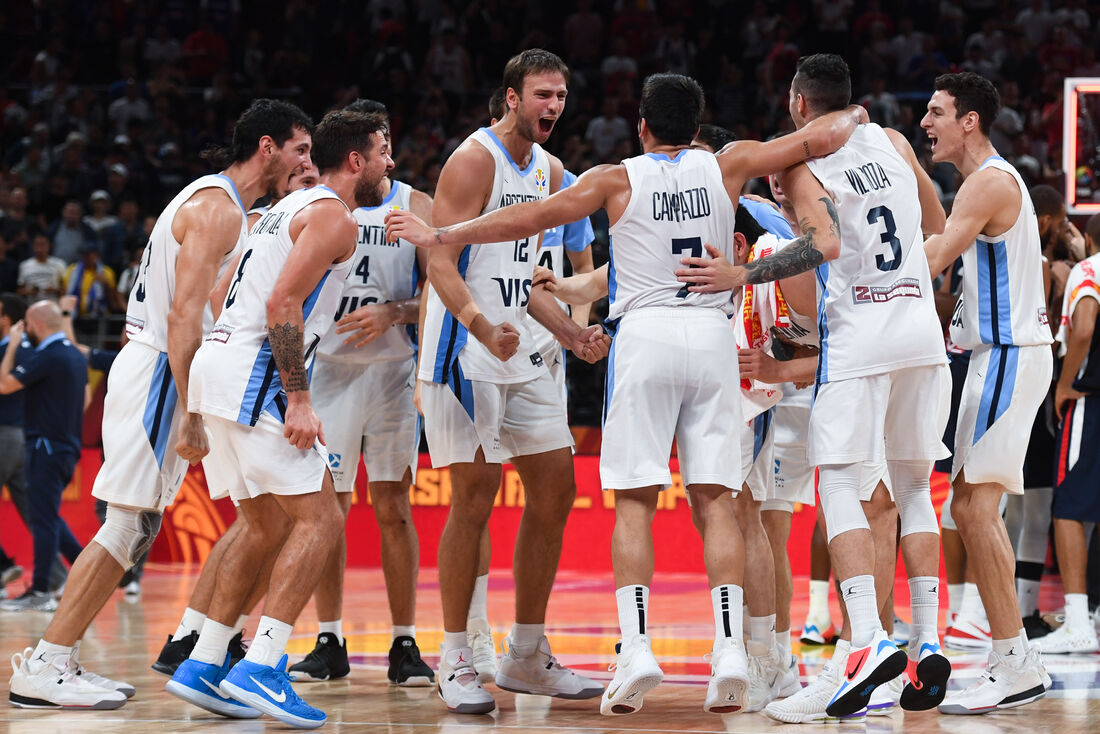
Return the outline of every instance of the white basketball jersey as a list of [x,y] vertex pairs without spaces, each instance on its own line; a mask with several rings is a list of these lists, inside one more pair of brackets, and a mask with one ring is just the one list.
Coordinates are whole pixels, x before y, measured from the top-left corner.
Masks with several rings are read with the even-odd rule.
[[[529,381],[547,368],[536,348],[528,325],[527,312],[538,241],[538,235],[513,242],[467,245],[459,258],[458,269],[483,315],[493,324],[508,322],[520,332],[520,343],[517,353],[504,363],[496,358],[447,311],[434,289],[429,285],[420,364],[419,379],[445,383],[460,378],[508,384]],[[544,199],[549,195],[549,156],[538,144],[532,144],[531,160],[525,169],[520,169],[491,129],[481,128],[469,137],[493,155],[495,166],[492,194],[482,213],[487,213],[515,203]]]
[[[378,207],[359,207],[353,212],[358,224],[358,238],[353,263],[338,307],[333,318],[334,323],[361,306],[414,298],[418,281],[416,247],[403,239],[391,244],[386,241],[384,219],[389,210],[408,210],[412,188],[405,183],[392,181],[390,191]],[[353,333],[338,334],[333,327],[324,335],[318,347],[318,357],[325,360],[361,364],[408,359],[416,353],[415,324],[396,324],[360,349],[343,342]]]
[[[1058,356],[1063,358],[1066,354],[1072,315],[1077,305],[1085,298],[1092,298],[1100,302],[1100,252],[1091,256],[1075,264],[1071,270],[1065,285],[1062,304],[1060,325],[1056,338],[1059,343]],[[1082,366],[1082,370],[1087,362],[1087,357]]]
[[1027,187],[1014,167],[999,156],[991,156],[978,170],[991,167],[1010,173],[1018,184],[1022,197],[1019,215],[1013,225],[1003,234],[992,236],[979,235],[973,244],[963,252],[964,274],[961,294],[952,317],[950,334],[953,342],[967,349],[986,344],[1027,346],[1052,343],[1045,301],[1042,268],[1042,254],[1036,215]]
[[[252,229],[219,318],[195,356],[190,375],[189,410],[211,414],[253,426],[264,411],[280,418],[285,402],[280,377],[268,342],[267,303],[294,245],[290,235],[290,225],[295,215],[307,206],[322,199],[342,200],[325,185],[291,192],[258,221]],[[310,372],[316,348],[323,334],[329,329],[354,258],[331,264],[303,304],[303,338],[305,365]]]
[[[172,226],[177,210],[200,190],[214,187],[224,189],[241,208],[241,226],[240,235],[232,251],[226,253],[219,264],[218,278],[243,248],[247,233],[247,218],[244,206],[233,180],[222,174],[211,174],[197,179],[187,186],[165,207],[155,224],[144,252],[137,280],[130,293],[126,317],[126,330],[129,340],[145,344],[162,352],[167,352],[167,316],[173,303],[176,279],[176,264],[181,245],[173,237]],[[207,334],[213,325],[212,312],[207,304],[203,316],[203,333]]]
[[704,243],[710,243],[733,261],[735,210],[726,190],[718,163],[714,155],[700,150],[683,149],[674,158],[652,153],[624,160],[631,188],[630,199],[620,219],[610,227],[609,321],[614,322],[628,310],[650,306],[689,306],[715,308],[729,314],[734,310],[728,293],[705,294],[689,292],[685,284],[678,282],[675,272],[684,256],[704,256]]
[[882,128],[874,124],[860,125],[842,148],[830,155],[806,162],[830,196],[839,212],[842,245],[839,257],[818,267],[818,327],[821,349],[817,377],[818,383],[882,373],[906,367],[946,363],[942,333],[937,315],[921,229],[921,218],[916,177],[908,162],[899,154]]

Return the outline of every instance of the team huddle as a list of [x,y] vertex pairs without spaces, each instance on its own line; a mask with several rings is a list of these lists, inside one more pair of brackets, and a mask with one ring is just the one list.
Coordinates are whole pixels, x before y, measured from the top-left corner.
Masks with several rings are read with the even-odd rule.
[[[378,522],[393,635],[387,677],[396,686],[433,685],[450,712],[483,715],[497,707],[486,683],[505,691],[599,701],[605,716],[635,713],[664,676],[647,634],[654,553],[652,529],[659,493],[672,484],[668,458],[674,438],[694,523],[701,536],[716,628],[703,709],[718,714],[759,711],[780,722],[803,723],[856,719],[895,708],[975,715],[1041,698],[1052,684],[1018,614],[1012,553],[998,507],[1003,493],[1022,493],[1022,466],[1033,419],[1051,381],[1052,363],[1037,221],[1023,181],[987,139],[1000,102],[993,84],[972,72],[940,76],[923,121],[935,160],[953,163],[965,179],[949,218],[904,135],[866,122],[842,58],[824,53],[800,60],[788,102],[796,131],[767,142],[728,140],[700,123],[705,101],[696,81],[677,74],[654,74],[643,84],[639,112],[642,155],[575,176],[543,148],[564,108],[570,71],[555,54],[534,48],[511,58],[490,108],[492,123],[469,136],[446,161],[434,199],[388,177],[393,165],[386,108],[364,99],[316,123],[291,103],[257,99],[238,119],[231,147],[210,157],[224,171],[193,181],[166,207],[153,230],[127,310],[127,341],[110,375],[104,415],[104,462],[92,493],[108,503],[106,522],[75,563],[57,612],[38,645],[14,656],[9,700],[15,706],[110,709],[122,707],[135,688],[86,670],[78,660],[80,640],[124,573],[150,546],[190,464],[202,462],[212,497],[231,497],[238,518],[211,551],[178,627],[154,664],[178,698],[227,718],[271,717],[303,729],[323,725],[327,714],[303,701],[291,682],[339,678],[350,673],[341,623],[346,520],[362,455]],[[600,465],[601,487],[616,494],[612,554],[621,637],[612,681],[606,686],[557,663],[545,634],[546,610],[576,489],[566,406],[564,348],[590,363],[608,359]],[[932,281],[953,265],[964,275],[949,338],[973,353],[956,419],[952,510],[990,621],[992,648],[986,673],[967,689],[947,691],[951,668],[938,637],[940,529],[928,487],[933,462],[949,455],[943,443],[952,385]],[[791,646],[791,571],[786,549],[795,505],[815,502],[814,478],[845,621],[833,657],[805,688]],[[419,445],[421,417],[433,467],[450,467],[452,501],[438,557],[444,632],[437,670],[422,661],[414,628],[419,545],[407,497]],[[515,622],[498,656],[487,620],[488,521],[506,461],[516,466],[527,497],[514,548]],[[892,590],[898,545],[909,577],[913,629],[906,649],[892,639]],[[285,652],[295,622],[312,595],[321,625],[316,648],[293,665]],[[588,216],[604,208],[610,223],[610,263],[593,271]],[[740,194],[748,180],[768,176],[777,205]],[[588,304],[609,297],[607,328],[588,324]],[[242,645],[244,625],[263,598],[251,646]]]

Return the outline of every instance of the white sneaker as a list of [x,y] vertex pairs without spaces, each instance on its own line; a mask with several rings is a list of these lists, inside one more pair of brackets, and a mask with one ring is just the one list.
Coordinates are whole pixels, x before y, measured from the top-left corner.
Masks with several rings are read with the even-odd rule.
[[492,696],[483,688],[471,663],[473,651],[468,647],[447,650],[441,646],[441,657],[439,669],[436,677],[438,694],[451,712],[463,714],[487,714],[495,709],[495,702]]
[[633,713],[641,709],[645,694],[663,681],[663,673],[652,652],[649,638],[643,634],[635,637],[627,643],[620,643],[616,645],[617,658],[615,663],[608,669],[614,671],[614,677],[602,696],[600,710],[602,715],[621,715]]
[[1091,621],[1084,625],[1073,625],[1068,621],[1061,627],[1031,643],[1045,654],[1062,654],[1091,653],[1100,651],[1100,640]]
[[110,679],[87,670],[78,660],[81,641],[77,641],[70,656],[69,666],[77,676],[98,687],[123,693],[128,698],[134,697],[136,691],[135,687],[128,683]]
[[[742,641],[731,639],[719,644],[711,654],[711,674],[703,710],[710,713],[725,714],[741,711],[747,705],[750,683],[748,659]],[[773,674],[778,678],[781,671],[777,671]]]
[[55,655],[52,660],[32,661],[33,648],[28,647],[23,652],[14,654],[11,659],[13,669],[9,689],[9,702],[14,706],[22,708],[64,708],[103,710],[118,709],[128,700],[123,693],[98,687],[76,674],[69,665],[69,658]]
[[852,714],[867,708],[872,693],[876,687],[884,684],[903,673],[907,664],[907,654],[896,646],[884,630],[880,629],[875,632],[869,645],[856,649],[850,649],[840,685],[828,707],[829,714],[839,717]]
[[141,586],[139,581],[133,580],[124,587],[124,597],[131,599],[135,599],[141,596]]
[[470,620],[467,624],[467,643],[472,650],[473,658],[472,663],[481,684],[494,682],[498,669],[498,661],[491,629],[488,623],[483,620]]
[[1039,699],[1045,694],[1047,676],[1037,648],[1031,647],[1018,665],[1014,665],[1010,656],[1002,656],[995,652],[990,653],[987,668],[976,681],[964,690],[949,694],[937,709],[944,714],[978,714],[1023,705]]
[[785,677],[788,672],[789,661],[781,660],[779,650],[765,651],[762,644],[749,642],[748,668],[750,684],[744,709],[747,713],[760,711],[769,703],[777,698]]
[[967,616],[960,612],[955,617],[946,630],[944,637],[944,647],[957,650],[989,650],[992,646],[992,641],[988,619]]
[[799,658],[792,654],[785,672],[780,681],[777,698],[784,698],[798,693],[802,688],[800,676],[800,665]]
[[893,622],[893,631],[892,638],[899,647],[907,645],[911,638],[911,625],[905,622],[895,615]]
[[494,680],[499,688],[516,693],[551,696],[567,699],[587,699],[600,696],[604,690],[601,684],[560,665],[551,653],[547,638],[542,635],[535,651],[525,658],[516,657],[512,640],[510,636],[504,642],[505,653],[501,658],[499,669]]
[[18,612],[28,610],[50,612],[56,611],[58,607],[57,601],[47,592],[36,591],[28,587],[20,596],[0,602],[0,611]]
[[765,715],[775,720],[788,723],[821,723],[841,721],[857,721],[864,718],[865,711],[841,718],[831,716],[826,712],[826,708],[840,684],[847,658],[847,653],[838,648],[832,659],[826,661],[819,675],[806,686],[788,698],[770,703],[764,709]]
[[872,693],[866,708],[866,716],[881,716],[888,715],[899,709],[900,700],[906,679],[904,675],[899,675],[887,683],[876,688]]
[[807,616],[800,635],[800,642],[807,645],[823,645],[830,644],[835,640],[837,632],[827,612],[826,614],[814,617]]

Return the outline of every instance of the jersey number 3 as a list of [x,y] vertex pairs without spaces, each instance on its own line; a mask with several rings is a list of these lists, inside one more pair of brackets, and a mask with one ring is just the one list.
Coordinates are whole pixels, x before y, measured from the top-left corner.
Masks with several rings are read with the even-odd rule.
[[888,272],[899,268],[902,261],[902,249],[901,242],[896,235],[896,224],[891,210],[885,206],[877,206],[868,211],[867,220],[869,224],[874,224],[881,219],[884,231],[879,233],[882,244],[889,244],[891,248],[891,256],[889,260],[880,253],[875,256],[876,267],[881,271]]

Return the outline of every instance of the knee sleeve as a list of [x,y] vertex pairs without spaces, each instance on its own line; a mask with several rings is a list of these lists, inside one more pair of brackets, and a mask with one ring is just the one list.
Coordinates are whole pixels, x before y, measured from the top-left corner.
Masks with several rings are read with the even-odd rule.
[[779,499],[767,499],[762,502],[761,507],[761,511],[776,511],[785,512],[793,515],[795,503],[791,501]]
[[951,506],[953,498],[953,487],[949,493],[942,507],[940,520],[942,529],[947,529],[957,531],[957,527],[951,512]]
[[827,537],[830,542],[836,537],[845,532],[861,529],[870,530],[869,525],[860,502],[859,491],[863,466],[861,462],[852,464],[820,466],[818,490],[820,501],[819,505],[824,514],[826,525]]
[[1021,521],[1015,549],[1017,560],[1033,563],[1044,563],[1046,559],[1049,535],[1053,492],[1052,488],[1035,488],[1026,490],[1020,499],[1022,503]]
[[890,461],[889,468],[893,489],[894,499],[898,509],[902,537],[915,533],[939,533],[939,528],[930,496],[929,478],[932,466],[930,461]]
[[132,567],[150,548],[161,526],[162,516],[156,512],[108,504],[104,523],[92,540],[100,545],[126,570]]

